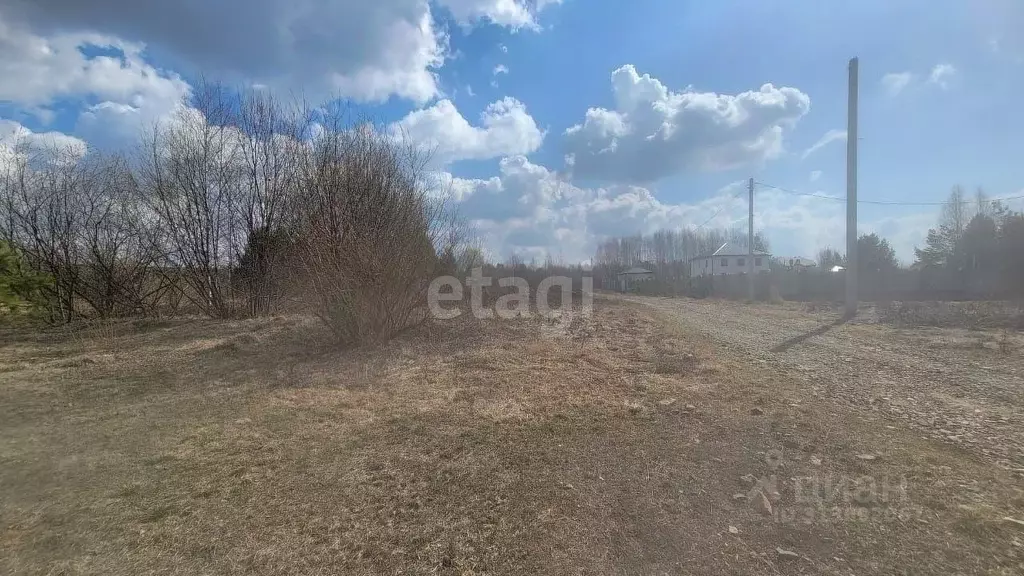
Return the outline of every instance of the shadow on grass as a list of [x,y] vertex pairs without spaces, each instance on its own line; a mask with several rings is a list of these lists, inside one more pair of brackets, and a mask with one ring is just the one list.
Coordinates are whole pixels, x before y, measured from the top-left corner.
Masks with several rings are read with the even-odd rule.
[[829,323],[818,327],[808,332],[791,338],[773,347],[770,352],[777,353],[784,352],[797,345],[813,337],[824,334],[831,330],[848,322],[853,317],[844,315]]

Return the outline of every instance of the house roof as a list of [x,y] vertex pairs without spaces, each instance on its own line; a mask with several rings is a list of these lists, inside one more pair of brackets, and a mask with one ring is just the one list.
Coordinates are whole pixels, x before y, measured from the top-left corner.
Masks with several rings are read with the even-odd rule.
[[618,274],[620,275],[643,274],[651,274],[651,271],[643,268],[638,267],[634,267],[626,270]]
[[[748,250],[744,247],[736,245],[730,242],[726,242],[717,250],[711,256],[744,256],[748,255]],[[759,250],[754,250],[753,255],[767,255],[767,253]]]
[[[699,256],[691,260],[697,260],[707,258],[725,256],[747,256],[748,254],[746,248],[729,242],[726,242],[713,253],[709,255]],[[769,254],[765,252],[757,250],[753,250],[753,255],[758,256],[768,256]]]

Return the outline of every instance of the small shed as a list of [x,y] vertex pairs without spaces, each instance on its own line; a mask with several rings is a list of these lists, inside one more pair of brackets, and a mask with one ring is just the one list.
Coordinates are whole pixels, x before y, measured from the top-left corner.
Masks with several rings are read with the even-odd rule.
[[619,291],[626,292],[632,289],[638,283],[653,280],[654,274],[649,270],[638,267],[633,267],[622,272],[617,275]]

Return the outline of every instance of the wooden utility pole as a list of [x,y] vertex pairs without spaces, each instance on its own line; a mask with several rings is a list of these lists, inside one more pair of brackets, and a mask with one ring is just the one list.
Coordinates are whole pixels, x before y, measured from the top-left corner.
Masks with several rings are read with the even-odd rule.
[[857,156],[858,134],[858,71],[859,65],[858,58],[852,58],[849,62],[847,154],[847,240],[845,311],[847,316],[852,316],[856,314],[858,306],[858,280],[857,276],[858,266],[857,241]]
[[749,298],[752,302],[755,298],[754,260],[754,180],[751,176],[748,183],[749,202],[748,225],[748,255],[746,265],[749,287]]

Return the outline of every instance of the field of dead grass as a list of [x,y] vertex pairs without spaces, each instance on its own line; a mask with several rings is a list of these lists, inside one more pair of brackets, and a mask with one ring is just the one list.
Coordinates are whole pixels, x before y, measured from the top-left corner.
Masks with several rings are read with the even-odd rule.
[[802,381],[760,367],[640,305],[599,299],[592,319],[457,320],[421,328],[379,349],[339,352],[330,348],[311,319],[292,316],[245,322],[185,321],[113,324],[70,333],[6,331],[0,339],[0,574],[756,574],[1021,573],[1024,530],[1004,518],[1024,518],[1021,479],[971,455],[807,393]]

